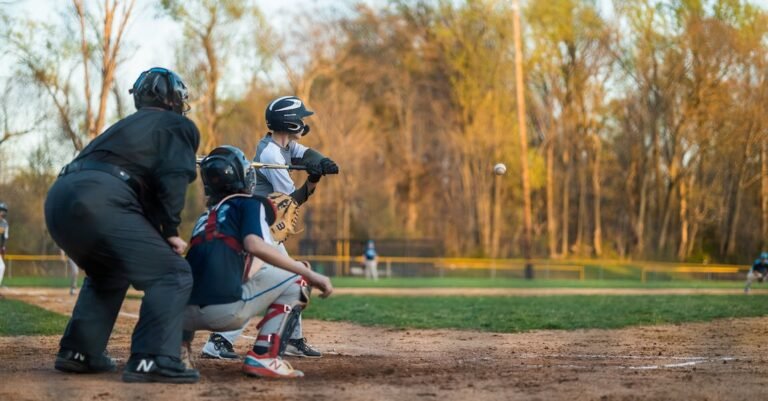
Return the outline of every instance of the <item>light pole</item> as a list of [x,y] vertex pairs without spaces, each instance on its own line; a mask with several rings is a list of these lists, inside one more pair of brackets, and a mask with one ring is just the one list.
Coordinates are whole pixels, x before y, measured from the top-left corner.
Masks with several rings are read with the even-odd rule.
[[532,209],[531,204],[529,169],[527,157],[528,149],[528,141],[526,125],[526,112],[522,62],[523,60],[521,38],[520,21],[520,11],[519,0],[512,0],[513,10],[513,30],[515,53],[516,94],[517,102],[518,128],[520,139],[520,154],[523,191],[524,213],[524,235],[522,247],[525,261],[525,277],[528,279],[533,279],[533,267],[531,260]]

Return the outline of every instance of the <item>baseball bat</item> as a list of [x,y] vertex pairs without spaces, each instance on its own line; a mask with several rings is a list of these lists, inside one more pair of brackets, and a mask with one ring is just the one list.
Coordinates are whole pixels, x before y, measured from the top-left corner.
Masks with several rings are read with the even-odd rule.
[[[276,164],[255,162],[251,162],[251,166],[258,169],[276,169],[299,170],[307,170],[307,166],[303,165],[296,165]],[[197,164],[200,164],[205,157],[206,156],[197,156]]]

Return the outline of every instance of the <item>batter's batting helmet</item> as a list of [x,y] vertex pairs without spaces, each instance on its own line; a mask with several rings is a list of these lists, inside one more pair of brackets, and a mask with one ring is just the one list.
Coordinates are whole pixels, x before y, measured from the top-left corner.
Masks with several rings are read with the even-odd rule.
[[4,202],[0,202],[0,211],[5,211],[6,213],[8,212],[8,208],[6,203]]
[[188,97],[187,88],[179,76],[172,71],[165,68],[155,67],[141,73],[129,92],[133,95],[135,107],[139,109],[143,107],[151,106],[164,108],[182,114],[188,112],[190,108],[187,103]]
[[302,101],[297,96],[285,96],[274,100],[268,105],[265,114],[267,125],[270,130],[305,135],[309,133],[311,127],[303,122],[303,118],[315,114],[312,111],[307,109]]
[[221,197],[235,193],[251,193],[256,180],[256,173],[250,162],[242,151],[235,147],[226,145],[215,148],[200,163],[200,172],[206,194],[213,197]]

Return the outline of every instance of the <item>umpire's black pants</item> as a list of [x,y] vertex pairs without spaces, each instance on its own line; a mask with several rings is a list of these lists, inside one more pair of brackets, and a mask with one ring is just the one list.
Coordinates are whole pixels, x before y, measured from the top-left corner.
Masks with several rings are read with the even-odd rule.
[[135,192],[125,183],[107,173],[86,170],[59,177],[50,190],[45,205],[45,217],[50,234],[56,242],[87,274],[72,315],[60,343],[61,347],[93,355],[100,355],[105,349],[129,285],[144,292],[139,319],[132,336],[131,353],[137,353],[178,357],[181,343],[183,310],[188,300],[192,286],[191,269],[185,259],[173,252],[170,246],[145,217]]

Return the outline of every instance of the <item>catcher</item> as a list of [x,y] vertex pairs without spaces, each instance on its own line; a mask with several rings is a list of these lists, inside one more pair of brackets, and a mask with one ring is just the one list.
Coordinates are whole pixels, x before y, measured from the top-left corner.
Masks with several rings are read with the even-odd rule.
[[759,258],[755,260],[747,275],[747,280],[745,284],[744,292],[748,294],[751,288],[752,282],[759,279],[759,282],[765,282],[766,278],[768,278],[768,252],[762,252],[759,257]]
[[[292,199],[287,196],[270,199],[251,194],[255,178],[254,170],[240,149],[229,146],[215,148],[201,163],[200,172],[208,199],[209,208],[199,219],[194,228],[187,258],[192,269],[194,283],[189,303],[184,313],[182,357],[190,367],[190,347],[195,330],[229,330],[242,328],[252,317],[265,314],[257,326],[261,330],[252,348],[247,354],[241,370],[249,376],[280,378],[302,377],[304,373],[294,369],[281,358],[301,311],[309,303],[310,284],[320,290],[322,299],[329,296],[333,290],[330,279],[311,270],[308,263],[295,261],[277,249],[270,236],[270,225],[275,226],[281,223],[292,229],[292,219],[281,221],[276,219],[297,209]],[[254,264],[250,258],[258,258]]]
[[[292,165],[297,164],[306,165],[309,176],[303,185],[297,189],[288,171],[279,169],[259,169],[256,173],[256,183],[254,194],[264,196],[277,192],[290,195],[298,206],[306,202],[313,193],[322,176],[330,174],[338,174],[339,169],[335,162],[316,151],[296,142],[310,132],[310,126],[302,120],[315,113],[308,110],[300,99],[294,96],[286,96],[273,100],[267,107],[265,113],[267,125],[271,131],[262,138],[257,147],[255,162]],[[212,333],[202,352],[202,357],[213,358],[240,359],[234,351],[233,345],[242,332],[242,329],[232,331]],[[290,338],[285,355],[303,357],[322,357],[321,353],[311,347],[303,336],[301,318]],[[293,228],[287,227],[273,227],[273,239],[283,254],[288,255],[283,243],[288,236],[294,233]]]

